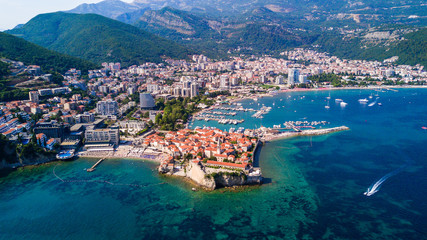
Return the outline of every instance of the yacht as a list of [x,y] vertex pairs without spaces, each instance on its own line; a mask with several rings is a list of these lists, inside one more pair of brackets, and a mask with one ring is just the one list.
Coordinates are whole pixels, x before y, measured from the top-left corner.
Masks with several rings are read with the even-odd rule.
[[347,103],[342,101],[341,103],[340,101],[340,106],[343,107],[347,106]]
[[330,109],[330,106],[326,105],[325,108],[326,109]]
[[357,100],[360,101],[358,102],[362,104],[366,104],[370,101],[369,100],[365,98],[366,99],[361,99]]
[[335,102],[339,103],[344,101],[341,99],[335,99]]

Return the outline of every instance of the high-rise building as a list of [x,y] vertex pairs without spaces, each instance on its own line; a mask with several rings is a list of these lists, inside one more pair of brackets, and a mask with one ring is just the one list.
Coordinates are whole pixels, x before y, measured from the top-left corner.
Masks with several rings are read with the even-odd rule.
[[94,144],[99,144],[106,143],[113,144],[118,147],[120,139],[119,132],[119,127],[114,127],[102,129],[97,129],[92,127],[87,129],[86,128],[85,135],[86,143],[87,145]]
[[36,91],[30,91],[29,94],[29,100],[34,103],[39,103],[39,93]]
[[99,86],[98,90],[103,93],[109,93],[109,87],[104,85],[100,86]]
[[99,101],[97,104],[97,113],[104,116],[115,115],[118,113],[118,104],[116,101],[110,100],[106,100],[108,101]]
[[190,94],[192,98],[196,96],[198,96],[199,92],[199,87],[197,83],[193,82],[191,85],[191,94]]
[[136,93],[137,91],[137,87],[135,86],[131,86],[127,89],[127,93],[130,95],[132,95]]
[[288,84],[291,85],[295,85],[293,84],[298,83],[299,79],[299,71],[300,70],[292,68],[294,69],[289,69],[288,72]]
[[229,88],[229,79],[227,75],[222,75],[220,78],[220,88],[227,89]]
[[284,84],[284,81],[285,79],[283,75],[278,75],[280,76],[277,76],[275,80],[275,84],[280,84],[278,85],[283,84]]
[[299,75],[299,83],[308,83],[307,75],[301,74],[303,75]]
[[147,84],[147,92],[151,93],[156,92],[160,90],[160,88],[158,84]]

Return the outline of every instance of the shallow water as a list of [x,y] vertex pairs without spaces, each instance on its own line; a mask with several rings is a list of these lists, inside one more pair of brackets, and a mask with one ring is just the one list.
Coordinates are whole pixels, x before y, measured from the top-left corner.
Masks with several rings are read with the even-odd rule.
[[[379,92],[381,104],[370,107],[359,104],[356,99],[368,97],[373,91],[365,90],[331,91],[330,109],[324,109],[329,91],[313,92],[285,93],[271,98],[260,99],[258,103],[276,107],[263,119],[250,118],[251,113],[240,113],[236,118],[246,117],[247,121],[237,127],[270,126],[292,120],[325,120],[332,123],[328,126],[346,125],[352,130],[324,136],[295,138],[268,143],[263,147],[259,157],[266,184],[260,187],[251,187],[236,191],[222,190],[211,192],[191,192],[191,186],[177,178],[167,178],[157,175],[155,163],[130,160],[107,160],[97,167],[95,172],[89,173],[83,170],[94,164],[97,160],[81,159],[71,162],[58,162],[36,167],[20,169],[0,178],[0,239],[136,239],[147,238],[166,239],[179,238],[200,239],[255,238],[316,239],[426,239],[427,191],[426,161],[427,157],[427,131],[420,128],[427,125],[427,89],[399,89],[399,92]],[[379,191],[369,198],[362,193],[375,181],[406,163],[410,166],[385,181]],[[335,103],[334,98],[340,98],[349,104],[344,109]],[[257,107],[252,100],[244,100],[243,107]],[[215,126],[214,122],[199,121],[196,125],[208,124]],[[230,128],[223,125],[218,125],[221,129]]]

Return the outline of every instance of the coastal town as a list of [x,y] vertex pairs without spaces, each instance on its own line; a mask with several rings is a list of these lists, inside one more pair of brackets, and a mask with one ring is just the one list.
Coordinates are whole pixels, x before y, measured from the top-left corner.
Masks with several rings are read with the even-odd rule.
[[[373,61],[346,60],[308,49],[297,49],[281,53],[281,58],[267,57],[232,57],[227,61],[214,61],[202,55],[195,55],[186,60],[167,59],[161,64],[150,63],[122,68],[121,63],[103,63],[101,69],[89,70],[86,74],[77,69],[70,69],[62,75],[61,81],[54,81],[52,75],[43,73],[38,66],[26,66],[22,63],[5,59],[0,60],[10,65],[11,76],[26,76],[25,80],[16,85],[29,93],[27,99],[6,101],[0,104],[0,130],[2,140],[14,148],[9,154],[10,158],[2,160],[1,167],[15,167],[43,163],[57,159],[68,160],[78,157],[113,158],[130,158],[157,161],[159,173],[187,177],[210,190],[220,186],[230,186],[262,183],[262,174],[255,158],[257,148],[265,142],[295,136],[327,134],[331,132],[349,130],[345,126],[333,128],[316,128],[326,122],[300,123],[290,122],[275,126],[246,129],[239,127],[246,119],[237,119],[238,112],[251,112],[253,118],[263,118],[272,109],[268,105],[244,109],[237,101],[248,98],[255,100],[259,98],[274,96],[280,92],[313,89],[319,90],[346,87],[389,87],[397,85],[425,85],[427,78],[427,73],[421,65],[411,66],[392,64],[397,59],[388,59],[383,62]],[[224,125],[234,126],[227,131],[206,127],[191,127],[194,120],[214,121]]]

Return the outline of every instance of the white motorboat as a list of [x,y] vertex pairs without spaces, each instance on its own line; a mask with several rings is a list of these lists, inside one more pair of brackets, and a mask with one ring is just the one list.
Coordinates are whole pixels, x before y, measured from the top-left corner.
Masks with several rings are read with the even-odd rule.
[[369,100],[365,98],[366,99],[361,99],[357,100],[360,101],[358,102],[362,104],[366,104],[370,101]]

